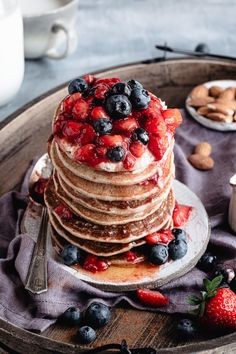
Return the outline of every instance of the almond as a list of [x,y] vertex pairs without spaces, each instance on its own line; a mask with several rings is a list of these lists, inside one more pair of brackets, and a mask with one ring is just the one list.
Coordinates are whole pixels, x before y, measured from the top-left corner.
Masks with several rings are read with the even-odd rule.
[[193,154],[188,157],[188,161],[196,168],[200,170],[209,170],[213,168],[214,166],[214,161],[211,157],[207,156],[203,156],[199,154]]
[[221,122],[232,122],[232,116],[228,116],[218,112],[211,112],[213,113],[209,113],[205,116],[208,116],[206,117],[214,121]]
[[212,97],[208,96],[204,97],[195,97],[191,98],[191,100],[189,102],[190,105],[194,107],[200,107],[205,106],[209,103],[213,102],[216,100]]
[[208,107],[210,111],[218,112],[223,114],[226,115],[233,115],[234,111],[231,109],[230,109],[226,106],[220,103],[217,103],[213,102],[215,103],[210,103],[206,106]]
[[219,99],[220,98],[227,100],[234,100],[235,98],[235,88],[231,87],[230,87],[226,89],[219,95]]
[[208,96],[208,88],[206,86],[202,85],[199,85],[197,86],[191,91],[190,96],[193,97],[204,97]]
[[236,100],[231,100],[231,101],[220,98],[219,98],[214,102],[219,103],[221,103],[222,104],[228,108],[233,110],[236,111]]
[[203,116],[204,116],[209,113],[209,108],[208,110],[207,106],[203,106],[197,109],[197,113]]
[[222,88],[219,86],[213,86],[209,88],[209,95],[215,98],[218,98],[220,94],[224,91],[223,88]]
[[198,154],[202,156],[209,156],[211,154],[212,150],[212,149],[211,145],[207,142],[201,142],[197,144],[195,148],[195,154]]

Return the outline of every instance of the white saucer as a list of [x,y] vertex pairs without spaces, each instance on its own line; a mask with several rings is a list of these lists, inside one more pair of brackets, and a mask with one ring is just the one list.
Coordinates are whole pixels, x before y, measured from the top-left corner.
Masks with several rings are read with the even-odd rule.
[[[196,109],[193,107],[189,105],[190,99],[190,95],[188,95],[188,96],[185,103],[186,107],[187,110],[194,119],[201,124],[206,127],[212,129],[220,131],[236,131],[236,122],[232,123],[218,122],[213,121],[197,113]],[[219,86],[225,89],[226,88],[231,86],[232,87],[236,87],[236,80],[218,80],[216,81],[210,81],[203,84],[203,85],[209,88],[213,86]]]

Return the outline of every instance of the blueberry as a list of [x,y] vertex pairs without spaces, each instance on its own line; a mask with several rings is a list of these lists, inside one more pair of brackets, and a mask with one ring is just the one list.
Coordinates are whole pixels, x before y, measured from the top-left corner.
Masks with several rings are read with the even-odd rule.
[[138,127],[140,128],[135,129],[132,133],[132,139],[136,141],[137,140],[141,142],[142,144],[147,145],[149,141],[149,136],[145,129]]
[[120,94],[125,95],[129,97],[131,93],[131,89],[129,85],[127,83],[123,82],[119,82],[117,83],[113,86],[111,90],[111,94]]
[[149,261],[154,264],[156,265],[160,265],[165,263],[168,259],[168,249],[165,245],[159,244],[153,246],[152,247],[149,254]]
[[121,146],[114,146],[116,147],[112,147],[107,150],[107,157],[108,157],[110,161],[115,162],[119,162],[123,160],[125,156],[125,151],[123,147]]
[[106,100],[105,106],[107,111],[112,118],[117,119],[126,117],[130,115],[132,108],[131,104],[127,96],[123,95],[110,95]]
[[205,272],[210,272],[214,271],[214,270],[216,266],[218,261],[216,256],[215,256],[210,253],[205,253],[200,259],[197,266],[198,266],[198,268]]
[[203,53],[209,53],[210,51],[208,45],[204,43],[200,43],[195,47],[195,51]]
[[222,275],[223,279],[222,278],[222,283],[224,282],[228,283],[229,277],[229,275],[227,271],[222,265],[218,265],[215,269],[215,270],[211,278],[213,279],[214,278],[218,276]]
[[236,293],[236,276],[235,276],[230,283],[230,287],[233,292]]
[[180,338],[187,339],[193,338],[195,335],[197,331],[196,325],[195,324],[192,320],[188,319],[182,319],[178,322],[177,327],[177,334],[178,334]]
[[187,244],[186,242],[181,240],[177,240],[175,239],[170,242],[168,246],[170,258],[173,260],[175,260],[183,258],[187,252]]
[[132,90],[138,88],[142,89],[143,87],[141,83],[133,79],[131,81],[130,79],[127,83]]
[[186,242],[187,241],[186,237],[186,233],[183,229],[177,228],[173,228],[172,230],[172,234],[173,234],[176,240],[181,240]]
[[111,314],[110,310],[108,306],[102,303],[96,302],[94,302],[88,307],[85,313],[85,322],[89,325],[90,325],[94,328],[99,328],[104,326],[109,322],[111,318]]
[[93,123],[93,126],[96,132],[100,134],[98,135],[102,135],[107,134],[111,132],[113,127],[111,120],[105,118],[101,118],[97,120],[96,119]]
[[133,107],[138,110],[145,109],[147,108],[150,102],[150,97],[147,90],[138,88],[134,89],[133,89],[131,93],[130,99]]
[[81,322],[81,313],[79,308],[73,307],[69,307],[60,317],[60,321],[62,324],[71,325],[71,326],[75,325],[79,325]]
[[83,344],[88,344],[92,342],[96,339],[96,333],[93,328],[92,328],[88,326],[84,326],[79,329],[78,334],[79,341]]
[[64,264],[68,265],[69,266],[78,263],[80,260],[80,251],[76,246],[72,245],[67,245],[63,250],[61,253],[61,257],[63,258]]
[[68,91],[70,95],[74,93],[79,92],[83,93],[87,91],[88,87],[88,86],[87,82],[83,79],[82,78],[78,78],[71,81],[68,86]]

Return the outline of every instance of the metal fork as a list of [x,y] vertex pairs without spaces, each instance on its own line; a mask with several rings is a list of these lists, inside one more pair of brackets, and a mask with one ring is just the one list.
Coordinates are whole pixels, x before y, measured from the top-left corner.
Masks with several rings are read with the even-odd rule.
[[46,207],[42,206],[41,220],[38,235],[31,261],[27,276],[27,280],[24,288],[35,294],[39,294],[47,291],[48,287],[47,280],[47,241],[48,219],[48,215]]

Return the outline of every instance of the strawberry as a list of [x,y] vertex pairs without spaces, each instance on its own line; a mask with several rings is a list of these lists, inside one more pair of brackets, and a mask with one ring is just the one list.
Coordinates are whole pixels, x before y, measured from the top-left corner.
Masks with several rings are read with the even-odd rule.
[[160,307],[168,305],[169,301],[170,300],[158,291],[154,291],[146,289],[138,289],[137,292],[137,296],[140,301],[141,302],[146,305],[154,307]]
[[105,84],[111,87],[116,83],[122,81],[118,78],[105,78],[101,79],[96,79],[95,83],[96,85],[101,84]]
[[86,120],[87,117],[89,112],[89,106],[87,102],[83,99],[82,98],[78,100],[77,100],[74,105],[72,112],[74,119],[82,120],[82,121]]
[[135,164],[136,160],[134,156],[132,154],[128,153],[127,153],[123,163],[125,169],[128,170],[132,170]]
[[99,138],[99,145],[109,147],[118,146],[122,145],[123,141],[123,137],[120,135],[104,135]]
[[85,145],[76,150],[74,155],[75,159],[81,162],[89,162],[94,159],[95,161],[96,155],[96,146],[93,144],[89,144]]
[[85,75],[83,78],[89,85],[94,84],[92,83],[96,80],[95,76],[91,75],[87,74],[89,75]]
[[125,135],[130,136],[131,132],[138,127],[138,124],[136,120],[132,117],[128,117],[124,119],[116,120],[113,124],[113,130],[116,132],[120,133],[124,133]]
[[149,117],[146,122],[145,124],[145,128],[148,133],[151,133],[160,137],[162,137],[166,135],[167,130],[165,122],[161,115],[160,114],[153,117]]
[[163,230],[159,232],[155,232],[146,236],[145,239],[146,243],[149,245],[153,245],[161,243],[163,244],[167,244],[174,239],[174,235],[172,234],[171,230]]
[[84,124],[70,120],[64,124],[63,131],[63,135],[68,138],[68,139],[73,141],[76,138],[80,135],[81,130]]
[[162,136],[164,137],[158,138],[157,136],[150,134],[149,139],[149,143],[148,145],[149,149],[155,157],[157,161],[161,160],[164,155],[166,150],[167,150],[168,144],[168,140],[167,136]]
[[72,110],[76,101],[80,99],[82,95],[80,94],[82,93],[79,92],[75,93],[71,95],[66,96],[64,100],[63,101],[63,109],[66,113],[71,114],[72,112]]
[[108,118],[108,119],[110,118],[108,114],[106,113],[105,109],[101,106],[96,106],[96,108],[95,106],[91,112],[91,115],[90,116],[92,120],[97,120],[101,118]]
[[141,157],[147,148],[147,147],[140,142],[138,141],[134,141],[136,142],[131,143],[130,148],[129,146],[130,152],[131,152],[133,156],[137,157]]
[[217,329],[236,330],[236,295],[233,291],[228,288],[219,288],[223,278],[221,274],[212,280],[204,279],[204,289],[201,293],[200,297],[194,295],[190,296],[188,300],[189,304],[195,306],[199,306],[192,312],[199,316],[202,322],[209,327],[212,327],[212,329]]
[[104,84],[101,83],[101,84],[95,86],[93,90],[93,94],[96,99],[99,100],[104,100],[106,97],[110,89],[110,87],[108,85]]
[[167,109],[162,112],[163,117],[168,128],[168,130],[172,131],[172,133],[175,129],[179,127],[183,120],[180,111],[177,109]]
[[63,133],[63,129],[66,122],[63,115],[59,115],[56,121],[54,122],[53,127],[53,134],[56,135],[60,136],[61,137]]
[[82,125],[81,132],[79,136],[76,140],[76,142],[83,146],[84,145],[91,143],[96,139],[97,135],[94,129],[90,124],[86,123]]
[[58,205],[54,210],[56,214],[60,216],[63,220],[68,221],[72,219],[73,218],[73,214],[68,207],[61,203],[61,204]]
[[173,217],[174,226],[177,227],[179,227],[185,225],[188,220],[189,217],[193,207],[185,205],[181,205],[176,202],[172,217]]

